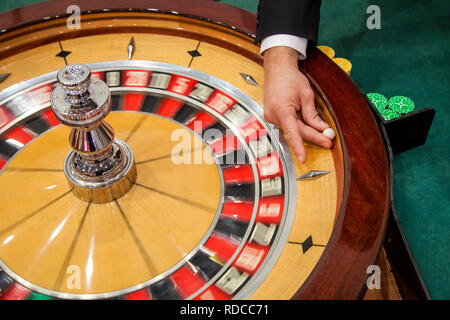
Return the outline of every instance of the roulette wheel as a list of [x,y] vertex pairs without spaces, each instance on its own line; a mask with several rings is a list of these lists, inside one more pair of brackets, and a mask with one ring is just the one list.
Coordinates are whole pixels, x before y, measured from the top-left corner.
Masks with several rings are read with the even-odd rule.
[[358,88],[345,73],[320,51],[313,47],[301,69],[311,80],[317,106],[336,134],[333,148],[328,150],[307,143],[308,161],[303,165],[295,159],[281,133],[263,118],[263,68],[258,46],[254,44],[256,16],[243,10],[210,1],[78,1],[81,17],[76,27],[67,23],[71,18],[70,1],[50,1],[1,14],[0,53],[2,80],[0,98],[0,299],[357,299],[363,294],[369,266],[374,263],[384,238],[389,202],[389,179],[388,162],[383,140],[373,116]]

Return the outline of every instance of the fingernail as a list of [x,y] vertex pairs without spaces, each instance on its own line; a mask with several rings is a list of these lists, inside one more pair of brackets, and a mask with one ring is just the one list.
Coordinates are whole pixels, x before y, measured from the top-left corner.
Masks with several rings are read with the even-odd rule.
[[305,163],[306,160],[304,156],[299,154],[296,155],[300,163]]

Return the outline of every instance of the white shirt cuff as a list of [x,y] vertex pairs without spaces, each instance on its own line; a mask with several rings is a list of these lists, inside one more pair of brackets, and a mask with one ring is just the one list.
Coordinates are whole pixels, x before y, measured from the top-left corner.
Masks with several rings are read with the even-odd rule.
[[299,53],[299,60],[303,60],[306,59],[306,51],[308,40],[304,38],[288,34],[278,34],[274,35],[262,39],[260,49],[261,56],[267,49],[278,46],[284,46],[289,47],[295,50]]

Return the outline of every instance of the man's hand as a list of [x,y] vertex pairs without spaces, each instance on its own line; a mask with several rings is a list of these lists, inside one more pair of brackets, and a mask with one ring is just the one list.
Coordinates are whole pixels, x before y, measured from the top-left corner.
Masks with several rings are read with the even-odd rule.
[[303,142],[303,139],[329,149],[332,145],[332,140],[320,132],[329,127],[327,123],[322,120],[315,107],[314,100],[314,94],[310,86],[308,79],[298,69],[298,52],[288,47],[274,47],[264,51],[264,71],[265,75],[264,80],[265,84],[264,93],[264,116],[265,120],[283,129],[284,135],[301,163],[306,162],[306,152]]

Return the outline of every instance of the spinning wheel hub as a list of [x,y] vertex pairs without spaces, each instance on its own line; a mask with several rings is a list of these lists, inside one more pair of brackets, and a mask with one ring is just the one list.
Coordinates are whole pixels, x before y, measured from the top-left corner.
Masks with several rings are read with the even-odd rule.
[[79,64],[72,64],[60,70],[57,76],[58,81],[65,91],[70,94],[75,95],[79,95],[86,94],[90,84],[91,77],[91,73],[89,68],[83,65]]
[[63,68],[58,72],[57,79],[59,84],[52,93],[51,102],[54,113],[63,124],[73,127],[69,139],[73,150],[69,153],[64,162],[64,171],[71,187],[78,198],[89,202],[104,203],[119,198],[129,191],[136,179],[136,170],[132,150],[126,143],[114,138],[114,129],[103,120],[111,110],[111,97],[108,87],[103,81],[96,79],[91,82],[91,71],[87,66],[79,64],[72,64]]

